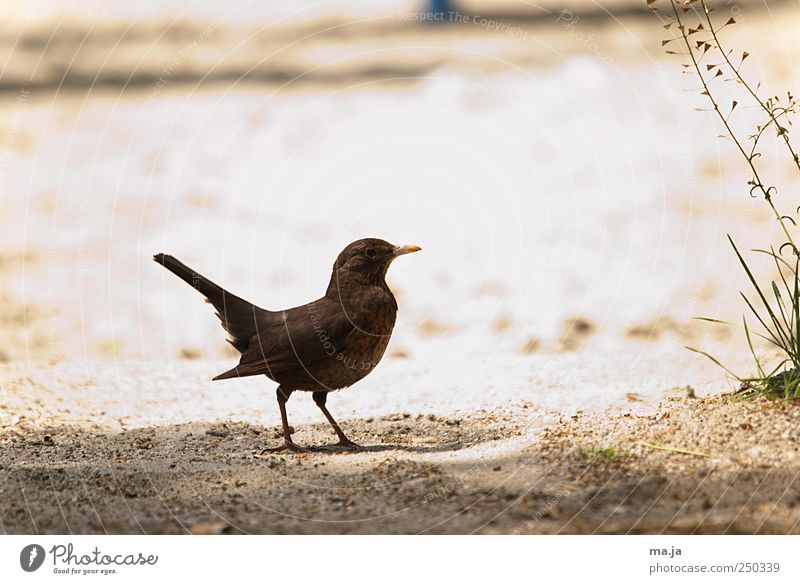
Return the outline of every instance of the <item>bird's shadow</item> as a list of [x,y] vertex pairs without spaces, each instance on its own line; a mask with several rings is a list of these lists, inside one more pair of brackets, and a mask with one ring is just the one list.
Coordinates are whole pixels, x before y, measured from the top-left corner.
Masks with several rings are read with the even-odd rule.
[[[343,454],[376,453],[394,451],[414,453],[430,453],[451,452],[460,450],[465,446],[459,443],[453,443],[434,446],[416,446],[397,444],[361,445],[357,447],[344,447],[336,444],[301,447],[300,452],[291,452],[285,451],[270,453],[273,454]],[[265,450],[264,454],[269,453]]]

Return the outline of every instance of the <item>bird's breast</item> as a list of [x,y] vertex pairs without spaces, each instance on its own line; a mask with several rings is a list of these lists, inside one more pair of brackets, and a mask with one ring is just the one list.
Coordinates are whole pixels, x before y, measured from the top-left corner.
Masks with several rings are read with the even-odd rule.
[[[349,317],[355,326],[354,330],[348,335],[345,348],[334,356],[336,376],[340,388],[349,386],[366,376],[378,365],[386,350],[395,324],[397,308],[393,300],[375,295],[371,298],[362,296],[360,302],[350,304],[346,309]],[[330,361],[327,366],[333,365]]]

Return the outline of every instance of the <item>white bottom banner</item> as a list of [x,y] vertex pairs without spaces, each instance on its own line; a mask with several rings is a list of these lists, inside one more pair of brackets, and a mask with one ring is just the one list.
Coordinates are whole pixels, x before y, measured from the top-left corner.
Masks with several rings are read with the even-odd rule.
[[377,536],[0,536],[0,582],[99,581],[114,583],[156,581],[220,582],[232,578],[246,578],[261,582],[373,583],[378,582],[495,582],[499,580],[533,582],[561,580],[603,582],[800,582],[795,538],[780,536],[444,536],[429,537]]

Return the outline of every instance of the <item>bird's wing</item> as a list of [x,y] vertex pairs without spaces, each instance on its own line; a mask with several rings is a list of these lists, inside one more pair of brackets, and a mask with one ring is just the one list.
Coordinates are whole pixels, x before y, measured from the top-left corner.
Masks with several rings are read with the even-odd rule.
[[276,319],[267,330],[262,330],[250,340],[248,348],[243,352],[239,364],[234,368],[214,378],[219,379],[265,374],[272,376],[288,371],[308,369],[318,362],[331,357],[345,350],[348,336],[355,330],[356,326],[337,302],[324,298],[315,302],[279,313],[275,313]]

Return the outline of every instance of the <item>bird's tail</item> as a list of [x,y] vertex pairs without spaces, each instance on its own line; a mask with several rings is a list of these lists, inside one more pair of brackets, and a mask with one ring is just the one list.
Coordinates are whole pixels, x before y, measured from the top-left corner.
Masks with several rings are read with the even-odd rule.
[[208,299],[214,306],[223,305],[225,295],[226,291],[218,285],[187,266],[171,255],[167,255],[160,253],[155,255],[153,259],[158,263],[196,289]]

